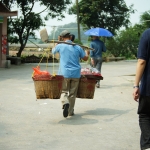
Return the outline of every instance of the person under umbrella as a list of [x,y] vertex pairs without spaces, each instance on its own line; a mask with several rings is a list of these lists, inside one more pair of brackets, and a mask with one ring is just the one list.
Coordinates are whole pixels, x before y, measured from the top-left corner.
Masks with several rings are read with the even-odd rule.
[[[88,30],[85,32],[84,33],[85,35],[93,37],[92,38],[92,42],[90,43],[90,47],[96,50],[92,51],[90,51],[91,62],[91,66],[95,68],[101,73],[102,59],[102,52],[106,52],[106,48],[104,43],[98,38],[102,36],[105,37],[111,37],[114,35],[108,30],[103,28],[97,27],[96,28],[92,28]],[[97,88],[100,88],[100,82],[98,81],[96,85]]]
[[[91,36],[92,40],[90,44],[90,47],[96,50],[92,51],[90,51],[91,62],[91,66],[95,68],[101,73],[102,61],[102,52],[106,52],[106,48],[104,42],[100,40],[98,36]],[[96,87],[99,88],[100,88],[100,81],[97,81]]]
[[71,39],[70,39],[73,43],[75,39],[75,35],[74,34],[70,34]]

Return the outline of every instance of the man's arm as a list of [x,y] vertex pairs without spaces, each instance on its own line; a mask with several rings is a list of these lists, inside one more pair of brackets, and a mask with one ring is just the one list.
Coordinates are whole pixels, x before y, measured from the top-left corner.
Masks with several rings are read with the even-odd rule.
[[[94,55],[94,51],[90,50],[90,57],[92,58]],[[90,48],[93,48],[94,50],[93,42],[90,43]]]
[[102,52],[106,52],[106,47],[104,43],[103,42],[103,47]]
[[[92,66],[94,67],[94,60],[93,55],[94,57],[94,52],[90,50],[90,61]],[[92,49],[94,47],[91,41],[90,46]]]
[[146,61],[142,59],[138,59],[136,70],[135,82],[134,83],[133,97],[135,101],[137,101],[139,97],[140,94],[139,87],[138,87],[142,76],[146,65]]
[[52,50],[52,54],[57,54],[55,53],[59,52],[59,47],[57,43],[53,48]]
[[85,55],[86,54],[82,59],[85,61],[87,61],[89,56],[89,52],[87,51],[85,51]]

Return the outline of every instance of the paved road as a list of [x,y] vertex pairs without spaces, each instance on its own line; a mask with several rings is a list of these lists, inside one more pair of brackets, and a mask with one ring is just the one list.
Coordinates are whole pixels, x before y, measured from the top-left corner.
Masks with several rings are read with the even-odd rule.
[[[132,89],[136,65],[136,61],[121,61],[115,62],[103,63],[102,72],[104,79],[101,83],[101,89],[96,89],[94,99],[76,99],[75,116],[66,118],[63,118],[60,100],[53,100],[49,99],[36,101],[33,81],[31,80],[32,68],[37,64],[25,64],[18,66],[13,65],[8,69],[1,68],[0,71],[0,150],[77,150],[140,150],[139,146],[140,132],[138,121],[137,109],[138,103],[134,102],[132,98]],[[51,73],[53,68],[51,64],[47,68]],[[45,63],[40,66],[43,70],[45,67]],[[58,68],[58,64],[53,67],[56,71]],[[84,67],[89,67],[88,65],[84,65]]]

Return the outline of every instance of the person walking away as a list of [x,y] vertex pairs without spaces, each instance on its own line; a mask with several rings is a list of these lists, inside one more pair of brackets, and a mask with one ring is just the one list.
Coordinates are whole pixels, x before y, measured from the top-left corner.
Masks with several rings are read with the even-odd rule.
[[[90,44],[90,47],[96,50],[92,51],[91,49],[90,53],[91,61],[91,66],[95,68],[101,73],[102,61],[102,52],[106,52],[106,48],[104,42],[100,40],[98,36],[92,36],[92,38],[91,36],[92,40]],[[100,88],[100,81],[97,81],[96,87],[99,88]]]
[[[139,124],[141,131],[140,144],[141,150],[150,150],[150,28],[146,30],[145,30],[142,35],[140,40],[138,49],[137,58],[138,58],[136,70],[135,82],[133,88],[133,99],[138,102],[139,102],[138,109],[137,114],[138,112],[139,118]],[[139,86],[140,83],[140,88]]]
[[[60,64],[58,73],[59,75],[63,75],[64,77],[63,87],[61,96],[62,108],[64,109],[63,112],[63,116],[65,117],[74,115],[74,111],[75,101],[77,93],[79,82],[80,76],[81,78],[81,73],[80,58],[81,58],[85,61],[89,60],[88,59],[88,55],[87,51],[85,52],[80,46],[76,45],[75,46],[62,43],[63,44],[58,44],[53,48],[52,53],[54,54],[58,52],[60,55]],[[66,42],[72,43],[72,41],[70,39],[70,32],[66,30],[65,30],[61,32],[60,35],[63,41]]]
[[70,35],[70,39],[73,43],[75,39],[75,35],[73,34]]

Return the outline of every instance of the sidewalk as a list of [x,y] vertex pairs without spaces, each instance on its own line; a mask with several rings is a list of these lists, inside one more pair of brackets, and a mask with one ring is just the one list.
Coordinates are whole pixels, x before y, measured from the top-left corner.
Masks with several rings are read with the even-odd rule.
[[[139,146],[140,136],[140,129],[138,123],[137,106],[139,105],[132,99],[133,84],[136,67],[136,61],[121,61],[117,62],[113,62],[103,63],[102,70],[102,74],[104,78],[101,82],[101,88],[95,90],[94,99],[76,99],[75,116],[66,118],[63,118],[60,100],[53,100],[49,99],[36,101],[34,86],[31,76],[32,72],[32,67],[36,67],[36,64],[26,64],[18,66],[13,65],[8,69],[0,68],[0,150],[77,150],[140,150]],[[51,73],[53,69],[53,64],[49,64],[48,69]],[[54,68],[57,74],[58,65],[55,65]],[[42,64],[40,68],[44,69],[46,65]],[[83,67],[89,67],[86,63]]]

